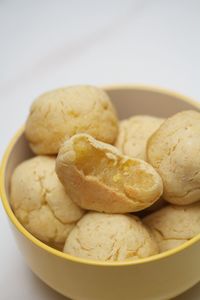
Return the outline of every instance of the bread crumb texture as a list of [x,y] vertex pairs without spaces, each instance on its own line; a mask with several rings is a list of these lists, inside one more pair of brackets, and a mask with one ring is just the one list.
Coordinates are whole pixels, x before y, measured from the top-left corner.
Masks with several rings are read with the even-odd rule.
[[147,151],[148,161],[158,172],[162,178],[164,186],[163,198],[169,202],[179,205],[184,205],[194,203],[200,199],[200,141],[200,113],[193,111],[183,111],[176,114],[165,121],[160,127],[151,137],[148,142]]
[[149,138],[160,126],[163,123],[164,119],[146,115],[138,115],[124,120],[120,122],[119,131],[118,137],[116,141],[116,147],[122,151],[122,153],[131,157],[146,160],[146,148],[147,142]]
[[117,148],[111,145],[101,142],[86,134],[77,134],[63,144],[58,155],[56,163],[56,170],[59,178],[65,187],[72,200],[76,202],[79,206],[86,209],[110,213],[126,213],[141,210],[153,204],[162,195],[162,181],[160,177],[153,167],[144,161],[137,159],[133,159],[123,155]]
[[55,157],[38,156],[25,161],[17,166],[12,176],[11,183],[11,205],[16,216],[24,227],[37,238],[52,245],[57,246],[65,242],[67,236],[74,226],[77,221],[82,217],[84,211],[73,202],[66,193],[64,188],[58,179],[55,170]]
[[189,240],[195,236],[200,233],[200,203],[198,202],[193,204],[185,206],[169,205],[152,214],[148,216],[143,219],[144,223],[150,228],[159,246],[160,253],[178,246]]
[[72,255],[88,259],[103,261],[112,261],[135,260],[150,256],[158,253],[158,248],[154,239],[145,227],[137,217],[126,215],[115,215],[92,212],[90,212],[83,217],[76,225],[70,233],[66,241],[63,251]]
[[57,154],[60,146],[65,140],[77,133],[84,132],[90,134],[99,140],[109,143],[114,143],[118,133],[118,121],[115,110],[106,92],[99,88],[91,86],[78,85],[59,89],[48,92],[42,95],[33,102],[26,124],[25,133],[31,148],[36,154]]

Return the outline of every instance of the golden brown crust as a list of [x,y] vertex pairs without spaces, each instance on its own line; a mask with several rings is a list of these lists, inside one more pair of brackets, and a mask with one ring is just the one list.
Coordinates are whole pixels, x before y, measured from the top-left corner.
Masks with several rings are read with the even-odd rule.
[[158,244],[161,253],[162,252],[171,249],[180,245],[189,240],[195,236],[200,233],[200,202],[185,206],[169,205],[163,208],[158,211],[151,214],[144,218],[143,221],[150,229],[156,240]]
[[114,213],[123,213],[137,211],[141,210],[153,204],[162,194],[162,180],[152,167],[144,161],[123,156],[115,147],[98,141],[86,134],[77,134],[63,144],[58,155],[56,162],[56,171],[60,180],[66,188],[68,193],[73,201],[83,208],[101,212]]
[[138,115],[122,121],[121,120],[119,128],[119,133],[115,144],[117,148],[121,150],[123,154],[127,155],[131,157],[146,160],[146,148],[147,142],[149,138],[159,127],[163,123],[164,119],[146,115]]
[[25,133],[31,148],[36,154],[57,154],[60,146],[65,140],[77,133],[82,132],[88,133],[98,139],[108,143],[114,143],[118,133],[118,122],[115,110],[107,93],[97,87],[89,86],[72,86],[70,87],[62,88],[48,92],[42,95],[34,101],[31,107],[30,113],[26,123]]
[[150,256],[158,253],[158,247],[152,235],[151,234],[137,217],[128,215],[111,214],[107,214],[92,212],[90,212],[83,217],[77,224],[71,232],[66,241],[63,251],[72,255],[89,259],[94,259],[102,261],[112,261],[135,260]]
[[200,113],[193,111],[183,111],[167,119],[151,137],[148,142],[147,149],[148,162],[156,169],[162,178],[164,186],[163,198],[169,202],[179,205],[184,205],[192,203],[200,199],[200,173],[199,169],[200,163],[200,138],[199,140],[200,132]]
[[81,218],[84,213],[84,211],[73,202],[66,193],[64,188],[58,179],[55,170],[55,157],[38,156],[23,162],[17,166],[12,176],[11,183],[11,203],[14,213],[25,228],[35,236],[41,240],[55,245],[64,243],[65,240],[68,234],[74,226],[76,222]]

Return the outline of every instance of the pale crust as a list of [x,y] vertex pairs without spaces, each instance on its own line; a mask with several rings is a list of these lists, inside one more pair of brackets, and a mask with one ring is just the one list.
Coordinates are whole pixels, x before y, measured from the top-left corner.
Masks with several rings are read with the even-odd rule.
[[117,148],[121,150],[123,154],[127,155],[131,157],[146,160],[146,148],[147,142],[149,138],[160,126],[163,123],[164,119],[146,115],[138,115],[122,121],[121,120],[119,128],[119,133],[115,144]]
[[98,141],[86,134],[77,134],[63,144],[58,155],[56,162],[56,171],[59,178],[65,187],[72,200],[76,202],[80,207],[101,212],[114,213],[124,213],[138,211],[143,209],[153,204],[162,194],[162,181],[160,177],[152,167],[144,161],[137,159],[132,159],[126,156],[122,155],[118,149],[110,145]]
[[72,255],[88,259],[103,261],[112,261],[135,260],[150,256],[158,253],[158,247],[152,235],[141,222],[137,217],[126,215],[115,214],[115,215],[92,212],[90,212],[83,217],[77,224],[70,233],[65,243],[64,252],[68,253]]
[[144,218],[143,221],[151,230],[159,246],[160,252],[165,252],[163,251],[169,250],[180,245],[189,240],[195,236],[200,233],[200,202],[185,206],[169,205],[163,208],[158,211],[151,214]]
[[148,142],[147,149],[148,161],[158,172],[162,178],[164,187],[163,198],[169,202],[179,205],[184,205],[196,202],[200,199],[200,152],[200,113],[193,111],[185,111],[178,113],[166,120],[160,127],[151,137]]
[[37,154],[57,154],[60,146],[65,140],[77,133],[84,132],[89,134],[102,141],[109,143],[114,143],[118,133],[118,121],[115,110],[108,95],[102,90],[96,87],[88,86],[72,86],[70,87],[62,88],[48,92],[42,95],[33,102],[26,124],[25,132],[27,140],[29,141],[31,149]]
[[83,215],[84,211],[73,202],[66,193],[64,188],[58,179],[55,170],[55,157],[39,156],[23,162],[16,168],[12,176],[11,183],[11,203],[14,213],[25,228],[42,241],[55,245],[64,243],[67,236],[76,223]]

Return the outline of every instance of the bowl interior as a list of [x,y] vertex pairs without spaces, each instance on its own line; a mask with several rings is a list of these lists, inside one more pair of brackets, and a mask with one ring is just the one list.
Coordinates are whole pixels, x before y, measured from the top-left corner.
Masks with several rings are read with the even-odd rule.
[[[145,114],[152,115],[160,117],[168,117],[182,110],[194,109],[199,110],[198,104],[191,102],[184,97],[180,95],[173,93],[159,90],[151,88],[131,87],[114,87],[112,88],[108,88],[106,89],[112,101],[115,106],[118,113],[120,119],[128,118],[133,115],[141,114]],[[9,193],[10,179],[14,169],[19,163],[35,155],[31,151],[25,138],[23,130],[20,131],[13,144],[10,148],[9,156],[6,163],[4,177],[4,184],[7,197],[9,202]]]

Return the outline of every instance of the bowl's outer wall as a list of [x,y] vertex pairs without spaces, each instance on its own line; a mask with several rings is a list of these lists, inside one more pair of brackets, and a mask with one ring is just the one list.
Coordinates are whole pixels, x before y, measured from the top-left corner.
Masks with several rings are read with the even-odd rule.
[[19,247],[28,264],[35,274],[50,286],[64,295],[77,300],[152,300],[171,299],[175,296],[186,290],[198,282],[200,277],[200,262],[199,258],[200,244],[199,242],[175,255],[170,256],[163,259],[142,264],[122,266],[99,266],[83,264],[67,260],[51,254],[32,243],[18,231],[13,227],[16,239]]
[[[17,230],[15,225],[10,222],[12,228],[18,245],[30,268],[45,282],[50,286],[59,292],[73,299],[80,300],[153,300],[170,299],[191,287],[200,280],[200,242],[196,242],[189,247],[173,255],[151,262],[133,265],[115,266],[98,266],[90,264],[79,263],[62,258],[46,251],[34,243]],[[198,105],[182,101],[177,95],[169,94],[164,94],[158,91],[145,90],[134,88],[119,88],[116,90],[112,89],[108,90],[109,94],[119,113],[120,118],[125,118],[135,114],[146,114],[164,117],[169,116],[179,111],[187,109],[198,109]],[[30,150],[23,134],[22,134],[15,144],[11,152],[7,162],[5,175],[4,177],[7,197],[9,200],[9,189],[10,177],[15,167],[22,161],[33,155]]]

